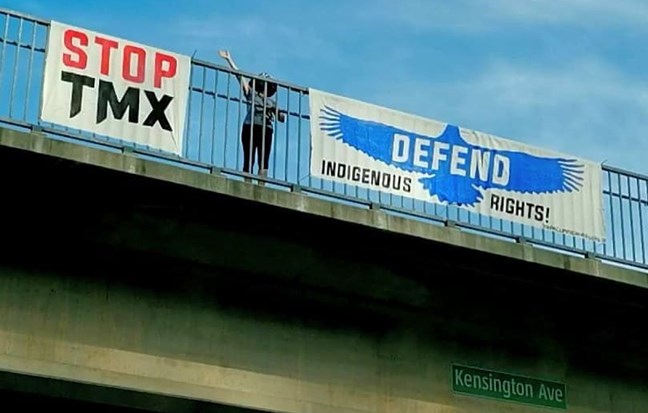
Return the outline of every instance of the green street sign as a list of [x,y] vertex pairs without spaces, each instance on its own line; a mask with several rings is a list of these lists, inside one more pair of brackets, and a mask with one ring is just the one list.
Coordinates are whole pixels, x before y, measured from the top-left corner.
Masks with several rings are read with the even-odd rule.
[[452,369],[452,387],[455,392],[476,396],[486,397],[500,400],[511,401],[539,406],[543,406],[563,409],[567,409],[565,384],[541,379],[509,374],[501,372],[453,364]]

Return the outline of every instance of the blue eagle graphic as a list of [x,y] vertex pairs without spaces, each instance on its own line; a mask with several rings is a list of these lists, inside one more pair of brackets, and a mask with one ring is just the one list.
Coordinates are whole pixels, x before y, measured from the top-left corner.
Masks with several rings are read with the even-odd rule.
[[[578,191],[582,185],[584,165],[574,159],[541,157],[522,152],[489,148],[471,144],[462,138],[458,127],[449,124],[439,136],[433,137],[425,136],[377,122],[352,117],[325,105],[320,111],[319,130],[376,160],[408,172],[414,172],[426,175],[418,180],[431,196],[436,195],[441,202],[472,206],[483,199],[483,191],[487,189],[500,189],[513,192],[534,194]],[[442,141],[447,149],[459,145],[469,154],[479,150],[479,154],[488,153],[491,161],[497,154],[508,160],[508,179],[504,184],[487,178],[493,176],[493,162],[490,162],[490,170],[486,179],[479,173],[467,173],[463,176],[451,173],[450,153],[447,151],[447,161],[438,163],[434,169],[429,165],[422,167],[420,163],[414,162],[414,145],[409,145],[408,153],[405,161],[397,162],[391,159],[395,134],[407,137],[411,142],[417,139],[427,140],[430,146]]]

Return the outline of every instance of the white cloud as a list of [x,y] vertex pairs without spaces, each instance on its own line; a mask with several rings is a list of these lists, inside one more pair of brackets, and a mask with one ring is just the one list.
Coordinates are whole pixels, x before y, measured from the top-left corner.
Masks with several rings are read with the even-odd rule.
[[614,67],[595,59],[579,59],[551,69],[499,63],[484,67],[480,75],[468,80],[450,84],[421,79],[413,79],[400,82],[383,82],[380,89],[363,86],[357,91],[367,101],[412,113],[549,149],[608,163],[618,167],[648,173],[648,166],[645,161],[648,150],[648,83],[625,75]]
[[[270,16],[259,14],[231,16],[220,15],[186,16],[168,29],[177,40],[199,50],[198,57],[219,63],[215,53],[218,48],[230,48],[243,69],[253,71],[268,70],[285,79],[447,122],[544,147],[647,173],[648,165],[644,161],[648,148],[644,135],[648,122],[648,84],[625,73],[596,55],[596,49],[560,50],[558,55],[572,56],[556,66],[538,60],[531,53],[515,63],[500,53],[501,61],[494,63],[466,56],[466,64],[475,69],[462,75],[417,76],[410,67],[422,51],[419,47],[403,47],[401,40],[391,41],[394,25],[425,31],[438,28],[478,31],[499,30],[508,36],[516,36],[516,28],[547,25],[600,28],[605,31],[615,26],[642,28],[648,23],[648,4],[640,0],[526,0],[522,1],[502,0],[430,0],[366,0],[345,4],[344,12],[333,17],[318,5],[293,10],[291,15],[275,9]],[[356,51],[351,48],[359,36],[366,35],[378,29],[377,41]],[[430,38],[435,43],[443,38]]]
[[268,71],[290,82],[299,82],[305,77],[294,78],[299,66],[318,66],[313,63],[319,61],[328,65],[341,65],[344,59],[334,40],[327,37],[325,32],[319,30],[308,24],[294,24],[293,18],[284,23],[258,15],[241,15],[231,19],[221,16],[207,16],[198,17],[192,16],[179,20],[170,28],[177,38],[198,51],[197,57],[217,63],[223,63],[216,54],[219,48],[229,49],[242,70],[251,71]]
[[227,20],[211,16],[198,19],[187,19],[178,23],[174,30],[178,36],[184,38],[200,51],[209,53],[209,60],[217,60],[216,51],[221,48],[229,48],[235,57],[239,56],[252,65],[265,70],[269,67],[277,67],[284,61],[286,65],[297,64],[294,59],[311,59],[323,56],[330,63],[343,60],[335,44],[321,32],[306,24],[293,24],[272,19],[265,19],[260,16],[239,17],[231,20]]
[[531,24],[585,26],[594,27],[613,26],[643,28],[648,24],[648,3],[643,0],[486,0],[479,1],[471,0],[455,0],[451,1],[441,0],[424,1],[418,0],[401,0],[397,2],[389,0],[378,0],[373,7],[367,7],[363,17],[368,21],[396,24],[418,30],[445,29],[468,31],[498,30],[512,25],[523,26]]

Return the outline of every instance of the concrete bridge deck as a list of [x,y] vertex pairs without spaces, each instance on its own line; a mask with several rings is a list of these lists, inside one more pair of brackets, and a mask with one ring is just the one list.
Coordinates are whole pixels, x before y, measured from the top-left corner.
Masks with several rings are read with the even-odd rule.
[[[0,145],[7,149],[16,149],[28,154],[40,155],[96,167],[102,170],[123,173],[140,178],[146,178],[160,186],[161,182],[245,201],[251,201],[272,207],[267,213],[273,213],[276,208],[286,209],[282,213],[298,212],[309,216],[300,219],[324,218],[328,224],[349,228],[348,224],[389,232],[395,237],[403,236],[431,242],[438,248],[458,247],[481,255],[482,259],[500,261],[505,269],[510,263],[510,259],[554,269],[616,281],[648,289],[648,273],[604,263],[600,260],[566,255],[522,243],[514,243],[447,227],[435,225],[396,216],[377,210],[365,209],[327,201],[298,193],[269,189],[232,180],[219,176],[177,167],[124,154],[118,154],[65,142],[49,139],[36,133],[24,133],[0,127]],[[187,206],[184,199],[171,200],[163,195],[164,202],[175,202],[181,206]],[[96,192],[93,197],[101,197],[102,188],[85,188]],[[207,215],[214,215],[208,208],[204,207]],[[119,195],[125,197],[133,194],[124,192]],[[298,219],[293,213],[289,220]],[[29,162],[29,168],[35,166]],[[157,187],[149,191],[154,193]]]
[[528,406],[458,396],[450,390],[449,363],[489,365],[534,376],[555,378],[568,384],[569,411],[643,412],[648,404],[647,274],[600,262],[397,217],[378,210],[362,209],[185,169],[22,132],[0,128],[0,168],[5,176],[1,211],[4,240],[0,280],[0,387],[105,400],[118,405],[175,413],[224,407],[284,412],[460,412],[530,411]]

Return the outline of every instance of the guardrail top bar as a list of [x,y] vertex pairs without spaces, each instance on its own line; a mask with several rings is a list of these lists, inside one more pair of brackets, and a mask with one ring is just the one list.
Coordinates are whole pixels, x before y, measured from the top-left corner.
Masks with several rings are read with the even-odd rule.
[[0,7],[0,14],[4,14],[19,18],[25,19],[28,20],[45,25],[49,25],[51,21],[20,12],[15,11]]

